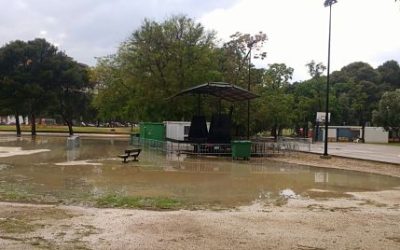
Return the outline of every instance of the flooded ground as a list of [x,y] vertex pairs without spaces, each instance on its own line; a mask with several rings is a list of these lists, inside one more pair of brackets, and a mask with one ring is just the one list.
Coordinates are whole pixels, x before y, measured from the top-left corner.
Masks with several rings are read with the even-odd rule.
[[35,141],[29,137],[17,138],[10,136],[1,136],[0,141],[0,200],[23,201],[45,203],[84,204],[91,205],[95,199],[112,194],[116,194],[129,197],[166,197],[175,199],[194,206],[209,206],[232,207],[252,204],[255,200],[266,203],[275,202],[281,197],[297,197],[326,198],[347,196],[346,192],[377,191],[390,189],[400,186],[400,178],[341,170],[324,169],[272,161],[268,159],[254,158],[249,161],[233,161],[229,158],[199,158],[170,155],[147,149],[140,154],[138,162],[122,163],[118,156],[129,146],[127,141],[122,139],[81,139],[79,148],[67,149],[66,137],[36,137]]

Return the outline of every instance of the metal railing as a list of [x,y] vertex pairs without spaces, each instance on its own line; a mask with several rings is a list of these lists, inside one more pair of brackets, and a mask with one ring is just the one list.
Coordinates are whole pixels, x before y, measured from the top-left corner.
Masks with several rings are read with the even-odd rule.
[[231,144],[211,143],[197,143],[181,141],[161,141],[148,139],[138,138],[140,137],[135,137],[131,139],[132,145],[144,147],[142,148],[146,149],[150,149],[155,150],[162,151],[166,153],[176,153],[195,154],[220,155],[231,155]]
[[301,138],[283,137],[279,137],[278,139],[278,143],[279,143],[284,147],[291,151],[311,151],[312,138]]
[[[133,137],[131,140],[132,145],[139,146],[145,149],[160,151],[167,153],[182,154],[205,155],[231,155],[232,151],[231,144],[223,143],[197,143],[181,141],[162,141]],[[279,137],[277,141],[266,140],[258,139],[252,140],[251,149],[251,156],[264,156],[289,153],[296,151],[311,151],[311,139],[305,138],[297,138]]]

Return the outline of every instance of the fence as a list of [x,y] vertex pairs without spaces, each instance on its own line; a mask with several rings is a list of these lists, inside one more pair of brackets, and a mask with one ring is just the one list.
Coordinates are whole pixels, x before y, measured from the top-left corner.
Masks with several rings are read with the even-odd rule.
[[[182,154],[205,155],[231,155],[231,144],[200,143],[196,143],[181,141],[170,140],[166,141],[162,141],[133,137],[131,141],[132,145],[140,146],[145,149],[148,149],[160,151],[167,153]],[[307,138],[296,138],[280,137],[277,142],[266,139],[258,139],[252,140],[251,153],[252,156],[265,156],[279,154],[290,153],[296,151],[310,151],[311,147],[311,139]]]

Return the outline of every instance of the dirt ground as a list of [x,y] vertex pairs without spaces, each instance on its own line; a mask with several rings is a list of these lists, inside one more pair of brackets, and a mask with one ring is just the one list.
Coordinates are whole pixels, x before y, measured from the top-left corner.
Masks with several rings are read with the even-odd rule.
[[[217,211],[204,210],[196,211],[181,210],[177,211],[155,211],[120,209],[102,209],[85,207],[0,203],[0,249],[209,249],[371,249],[400,249],[400,187],[392,190],[373,192],[351,193],[345,198],[320,199],[316,200],[297,197],[288,200],[286,204],[279,205],[267,205],[256,202],[252,205],[231,210]],[[279,157],[274,160],[308,164],[324,167],[332,167],[400,176],[399,166],[335,158],[328,161],[320,159],[317,155],[298,154],[287,157]],[[314,192],[323,192],[321,189]]]

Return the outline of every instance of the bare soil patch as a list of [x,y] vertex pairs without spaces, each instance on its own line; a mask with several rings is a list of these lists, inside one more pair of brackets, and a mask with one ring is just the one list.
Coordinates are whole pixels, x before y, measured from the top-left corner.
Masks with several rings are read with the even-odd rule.
[[[265,203],[255,201],[253,205],[219,211],[201,210],[153,211],[130,209],[107,209],[73,206],[20,204],[14,203],[0,203],[0,249],[308,249],[400,249],[400,187],[392,190],[373,192],[359,192],[349,193],[344,197],[336,197],[328,199],[322,193],[319,199],[317,194],[314,199],[297,196],[283,200],[279,204]],[[359,171],[400,177],[400,167],[395,165],[354,160],[335,157],[329,160],[321,159],[316,155],[299,153],[291,155],[273,158],[273,160],[322,167]],[[329,191],[315,189],[309,191],[317,193]]]
[[240,207],[234,210],[214,211],[203,210],[197,211],[182,210],[169,212],[123,209],[104,209],[69,206],[52,206],[5,203],[0,203],[0,216],[2,221],[23,221],[23,227],[16,226],[17,230],[10,230],[10,225],[0,224],[0,248],[5,249],[114,249],[400,249],[400,189],[379,192],[353,193],[351,197],[319,200],[300,198],[289,199],[286,204],[279,205],[255,203],[250,206]]

